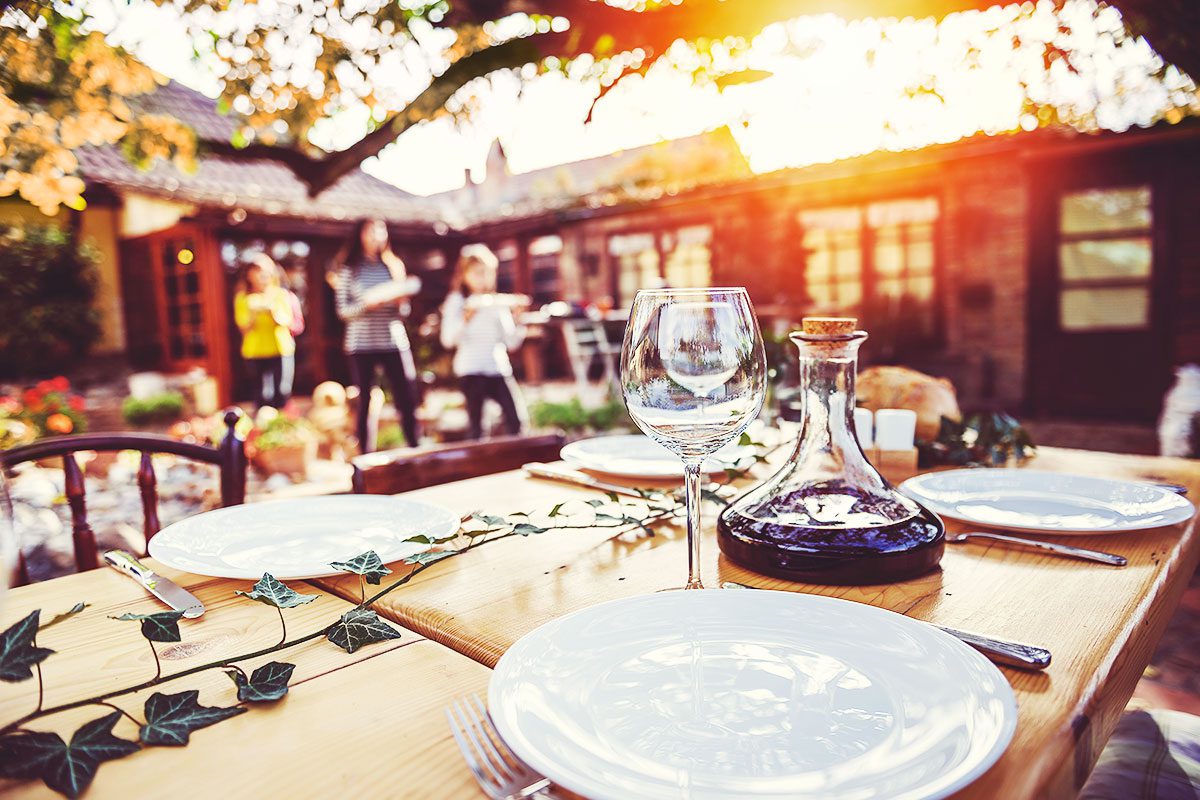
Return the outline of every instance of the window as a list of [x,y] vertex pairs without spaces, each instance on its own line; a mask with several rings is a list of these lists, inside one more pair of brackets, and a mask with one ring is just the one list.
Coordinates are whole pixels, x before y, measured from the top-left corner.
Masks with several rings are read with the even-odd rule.
[[563,244],[560,237],[556,235],[538,237],[530,243],[529,248],[531,286],[531,296],[535,306],[555,301],[561,299],[561,281],[559,262]]
[[510,241],[503,244],[495,250],[499,264],[497,274],[497,291],[501,293],[516,293],[516,271],[517,245]]
[[204,358],[209,353],[204,330],[203,301],[200,283],[199,264],[196,256],[195,245],[190,238],[172,238],[164,241],[161,247],[161,260],[167,320],[167,349],[169,358],[173,361]]
[[644,288],[656,288],[662,286],[662,279],[659,267],[659,257],[654,234],[646,233],[613,234],[609,240],[609,253],[612,257],[618,278],[618,291],[620,301],[626,305],[631,303],[637,291]]
[[673,233],[664,235],[664,249],[667,253],[665,267],[665,278],[667,286],[678,287],[705,287],[711,285],[711,255],[710,244],[713,230],[705,224],[680,228]]
[[806,294],[815,311],[870,316],[872,324],[902,321],[906,336],[914,342],[927,342],[936,335],[936,223],[940,212],[936,198],[911,198],[864,205],[807,209],[798,214],[806,256],[803,278]]
[[1060,326],[1064,331],[1081,332],[1095,330],[1135,330],[1147,327],[1150,319],[1150,283],[1152,272],[1152,220],[1150,187],[1095,189],[1064,194],[1060,201],[1058,258],[1059,282],[1058,310]]
[[856,207],[816,209],[801,212],[800,218],[803,234],[803,246],[807,256],[804,277],[806,294],[817,309],[843,313],[856,313],[860,312],[863,293],[862,234],[862,210]]

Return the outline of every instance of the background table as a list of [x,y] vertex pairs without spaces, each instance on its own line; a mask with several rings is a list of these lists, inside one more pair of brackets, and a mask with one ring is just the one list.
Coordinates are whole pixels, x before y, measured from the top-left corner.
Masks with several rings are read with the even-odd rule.
[[[1054,653],[1053,665],[1043,674],[1004,670],[1018,696],[1019,720],[1014,742],[998,765],[959,796],[973,798],[1067,797],[1083,783],[1130,697],[1200,557],[1195,522],[1149,531],[1107,535],[1056,537],[1062,541],[1126,555],[1130,566],[1120,569],[1044,555],[1036,551],[976,544],[948,545],[942,570],[899,584],[862,587],[827,587],[768,579],[735,566],[719,555],[709,506],[703,548],[704,579],[710,587],[726,580],[762,587],[824,594],[869,603],[939,624],[1049,647]],[[631,533],[615,539],[609,530],[559,531],[491,543],[436,566],[416,577],[412,585],[382,599],[379,612],[490,667],[517,638],[547,621],[597,602],[682,586],[686,571],[686,541],[680,527],[658,526],[654,537]],[[495,514],[548,508],[561,500],[596,498],[596,492],[529,478],[517,471],[420,490],[409,495],[465,512],[478,508]],[[1043,448],[1029,467],[1139,479],[1161,479],[1183,484],[1200,497],[1200,465],[1186,460],[1127,456]],[[357,597],[357,583],[338,578],[318,581],[321,586],[347,597]],[[968,528],[949,521],[951,531]]]

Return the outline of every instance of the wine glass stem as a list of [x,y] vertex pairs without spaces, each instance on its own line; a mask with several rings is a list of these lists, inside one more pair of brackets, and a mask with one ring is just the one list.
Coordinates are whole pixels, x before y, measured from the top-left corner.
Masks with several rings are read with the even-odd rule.
[[701,538],[700,514],[701,502],[701,467],[703,459],[685,459],[685,501],[687,516],[687,525],[689,577],[686,589],[703,589],[701,579],[700,544]]

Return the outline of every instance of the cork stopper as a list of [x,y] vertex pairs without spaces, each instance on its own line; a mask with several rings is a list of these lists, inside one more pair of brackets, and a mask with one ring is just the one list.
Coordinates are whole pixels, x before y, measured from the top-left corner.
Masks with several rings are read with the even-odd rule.
[[804,334],[813,335],[846,335],[855,333],[857,326],[857,319],[850,317],[805,317],[802,321],[802,330]]

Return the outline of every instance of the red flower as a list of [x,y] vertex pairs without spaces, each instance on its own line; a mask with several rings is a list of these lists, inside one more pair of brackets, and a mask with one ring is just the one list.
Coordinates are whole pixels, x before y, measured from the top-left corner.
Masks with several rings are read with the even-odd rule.
[[42,395],[55,391],[55,386],[50,380],[44,380],[37,383],[35,388]]
[[32,406],[40,402],[43,393],[35,388],[31,388],[24,391],[22,395],[22,401],[27,406]]
[[60,375],[52,379],[50,383],[54,391],[65,392],[69,389],[70,385],[68,379],[65,377]]
[[77,412],[83,412],[86,408],[86,401],[84,397],[80,395],[73,395],[69,398],[68,402],[71,409]]
[[46,421],[46,429],[54,433],[63,434],[69,434],[74,428],[74,424],[70,418],[64,414],[56,413],[48,417]]

